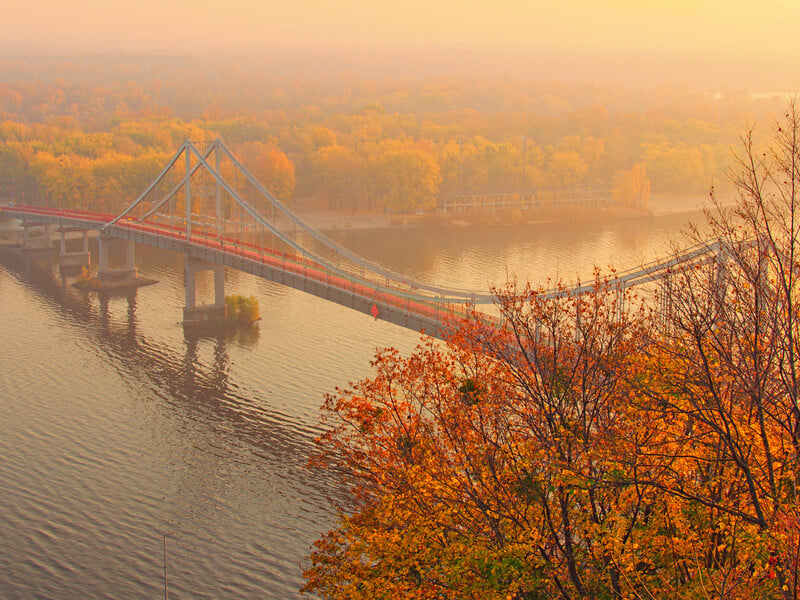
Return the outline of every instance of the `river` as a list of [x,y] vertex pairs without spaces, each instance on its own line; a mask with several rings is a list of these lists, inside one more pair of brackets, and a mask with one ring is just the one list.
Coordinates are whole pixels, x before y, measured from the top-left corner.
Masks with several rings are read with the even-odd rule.
[[[130,295],[105,299],[73,289],[52,266],[25,266],[5,256],[0,261],[0,432],[0,598],[155,598],[164,596],[164,535],[169,598],[298,598],[304,562],[314,540],[334,523],[327,497],[337,494],[337,481],[306,467],[318,432],[318,413],[324,394],[370,373],[369,362],[376,347],[392,345],[407,353],[419,342],[417,334],[299,292],[231,270],[226,275],[227,291],[256,295],[262,316],[257,333],[220,338],[187,339],[179,322],[183,303],[182,256],[138,246],[137,265],[141,274],[159,281]],[[558,274],[568,281],[589,279],[594,265],[624,269],[668,253],[669,243],[697,212],[681,212],[612,222],[547,223],[489,228],[401,229],[338,231],[330,234],[355,251],[411,276],[442,284],[476,288],[503,283],[510,274],[539,283]],[[198,298],[210,298],[214,291],[210,272],[199,276]]]

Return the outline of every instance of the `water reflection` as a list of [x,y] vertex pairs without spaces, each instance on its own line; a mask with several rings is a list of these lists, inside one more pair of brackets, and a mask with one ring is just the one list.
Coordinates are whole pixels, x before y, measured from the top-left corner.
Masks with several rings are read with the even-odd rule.
[[[101,445],[89,453],[98,468],[76,480],[50,482],[40,490],[29,481],[28,463],[7,477],[6,489],[25,495],[23,522],[42,526],[18,543],[19,553],[31,556],[28,567],[0,587],[0,595],[18,595],[56,560],[67,563],[69,576],[44,576],[60,590],[40,596],[54,598],[87,593],[95,598],[152,595],[151,582],[141,582],[141,574],[152,571],[155,556],[137,551],[143,538],[168,533],[176,577],[175,592],[194,597],[212,597],[225,588],[218,578],[234,582],[232,597],[293,597],[301,584],[299,561],[330,518],[325,498],[335,493],[339,482],[319,474],[310,477],[306,468],[317,426],[272,406],[260,391],[255,393],[233,377],[235,355],[258,343],[257,335],[185,335],[181,342],[156,340],[142,332],[139,294],[92,294],[72,288],[70,279],[41,262],[31,263],[2,256],[3,268],[69,327],[91,354],[98,353],[119,373],[129,390],[129,399],[113,393],[110,379],[94,366],[84,375],[67,368],[60,356],[47,356],[48,367],[58,379],[67,378],[88,391],[81,403],[93,414],[89,422],[77,416],[65,424],[71,439],[102,437]],[[86,509],[95,514],[88,554],[78,552],[52,557],[47,523],[62,522],[78,539],[86,536]],[[45,457],[53,432],[40,439],[26,435],[24,444]],[[125,583],[109,582],[102,574],[111,563]],[[20,400],[47,406],[49,398],[23,396]],[[87,574],[75,561],[82,560],[101,569]],[[110,399],[109,406],[92,404],[100,386],[98,400]],[[102,475],[105,466],[116,465],[114,476]],[[82,509],[71,509],[66,497],[78,500]],[[109,490],[97,499],[89,490]],[[135,434],[123,431],[130,424],[139,428]],[[134,449],[128,446],[135,437],[141,440]],[[0,571],[7,559],[0,551]],[[13,306],[12,313],[24,312],[21,306]],[[45,505],[49,516],[37,515]],[[61,497],[56,505],[45,499]],[[20,527],[13,517],[9,526]],[[62,329],[51,333],[63,337]]]
[[[307,454],[309,439],[298,439],[296,429],[287,426],[285,415],[254,404],[237,394],[237,386],[230,381],[230,360],[228,345],[232,339],[249,347],[258,343],[258,330],[220,334],[186,332],[182,355],[175,355],[176,349],[153,342],[137,331],[137,295],[135,290],[122,293],[98,293],[96,310],[91,301],[91,293],[72,289],[68,278],[58,277],[48,263],[38,262],[24,267],[25,281],[61,311],[71,317],[70,321],[82,327],[83,333],[91,337],[100,349],[119,363],[134,379],[149,381],[158,388],[174,408],[187,412],[187,417],[192,417],[191,411],[201,412],[204,418],[212,417],[221,425],[220,429],[257,446],[281,460]],[[199,348],[204,341],[213,343],[213,360],[208,362],[201,359]],[[126,304],[125,318],[120,319],[110,307],[121,300]],[[4,265],[14,267],[14,262],[5,260]]]
[[332,237],[355,252],[396,271],[433,283],[486,290],[492,285],[503,284],[510,275],[537,285],[559,277],[569,282],[591,278],[593,268],[624,270],[669,254],[671,240],[681,240],[680,230],[690,221],[700,218],[699,211],[610,221],[545,222],[493,227],[459,227],[403,229],[386,231],[360,230],[333,232]]

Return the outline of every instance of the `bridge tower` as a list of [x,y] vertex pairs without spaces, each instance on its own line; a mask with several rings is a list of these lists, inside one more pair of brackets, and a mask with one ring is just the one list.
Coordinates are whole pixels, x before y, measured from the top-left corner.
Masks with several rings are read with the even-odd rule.
[[[190,326],[217,321],[227,318],[227,309],[225,303],[225,267],[221,264],[213,264],[187,255],[184,264],[185,305],[183,309],[183,325]],[[215,206],[214,225],[218,238],[222,239],[224,232],[224,222],[222,204],[221,167],[222,154],[219,142],[215,141],[211,144],[215,159],[215,172],[218,177],[214,178],[214,184],[198,181],[192,182],[193,169],[189,149],[185,149],[184,199],[186,215],[186,240],[192,240],[192,227],[194,215],[192,209],[193,199],[201,206]],[[205,270],[214,270],[214,304],[196,305],[196,274]]]

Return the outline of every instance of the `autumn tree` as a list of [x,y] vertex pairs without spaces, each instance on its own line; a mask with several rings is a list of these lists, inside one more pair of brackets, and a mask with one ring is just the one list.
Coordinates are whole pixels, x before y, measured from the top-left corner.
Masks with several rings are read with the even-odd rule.
[[306,185],[306,191],[315,195],[325,200],[330,208],[345,208],[357,209],[364,208],[369,201],[365,186],[365,179],[366,167],[365,160],[350,149],[337,145],[320,147],[310,155]]
[[771,145],[761,151],[756,148],[751,131],[746,134],[731,177],[739,196],[732,208],[715,201],[706,212],[707,228],[694,230],[695,239],[712,238],[717,256],[706,264],[674,273],[663,283],[668,309],[666,333],[654,337],[648,348],[650,366],[657,369],[642,388],[647,400],[641,405],[658,414],[665,427],[657,461],[662,461],[663,448],[669,448],[671,465],[654,481],[665,493],[695,507],[691,516],[685,513],[683,537],[697,536],[696,562],[706,566],[705,582],[697,569],[687,571],[685,578],[715,590],[715,598],[747,597],[754,592],[741,583],[759,575],[763,591],[773,579],[792,584],[788,597],[796,598],[797,545],[785,536],[796,536],[798,456],[800,448],[800,410],[798,406],[799,331],[798,274],[798,190],[800,186],[800,113],[793,99],[784,118],[776,127]]
[[421,149],[405,149],[389,150],[371,159],[368,164],[369,172],[367,183],[370,193],[375,199],[376,204],[391,213],[404,213],[419,209],[432,209],[436,204],[440,176],[438,165],[432,156]]
[[462,324],[445,349],[430,341],[408,359],[391,350],[380,353],[374,363],[376,376],[328,398],[324,407],[332,429],[319,440],[324,464],[346,475],[351,491],[338,527],[318,541],[305,588],[329,598],[618,598],[629,586],[624,575],[641,561],[636,552],[648,534],[642,523],[653,501],[647,485],[620,485],[623,470],[638,468],[631,447],[646,441],[630,433],[633,414],[627,410],[630,388],[624,380],[632,357],[637,354],[641,318],[620,310],[619,297],[598,280],[596,292],[576,297],[510,287],[498,294],[504,327],[489,326],[476,317]]
[[577,184],[582,182],[588,168],[578,153],[573,150],[562,150],[548,149],[545,154],[545,166],[546,180],[549,187],[560,189],[564,189],[572,187]]

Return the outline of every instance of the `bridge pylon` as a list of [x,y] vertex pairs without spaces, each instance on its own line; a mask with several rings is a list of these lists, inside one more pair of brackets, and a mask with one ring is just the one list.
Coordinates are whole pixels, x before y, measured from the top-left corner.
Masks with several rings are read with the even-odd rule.
[[[221,262],[232,268],[245,268],[236,256],[271,264],[278,260],[281,270],[300,274],[305,280],[301,289],[309,288],[307,280],[322,279],[327,287],[332,281],[370,300],[367,306],[371,307],[379,298],[400,295],[394,304],[420,301],[434,306],[434,313],[443,305],[492,303],[495,295],[485,291],[450,288],[412,279],[358,255],[308,224],[268,191],[242,164],[221,140],[194,142],[187,140],[166,165],[159,176],[124,210],[103,226],[104,230],[112,231],[129,226],[158,227],[160,231],[168,231],[178,250],[214,262]],[[204,246],[209,252],[198,250],[195,246]]]

